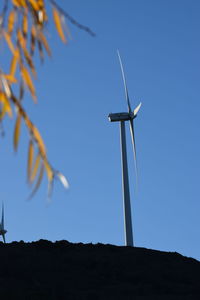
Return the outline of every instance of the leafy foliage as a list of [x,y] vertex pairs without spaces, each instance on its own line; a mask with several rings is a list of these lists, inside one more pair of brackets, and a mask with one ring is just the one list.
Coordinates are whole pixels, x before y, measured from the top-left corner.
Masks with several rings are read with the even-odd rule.
[[[55,170],[48,160],[46,148],[42,138],[37,128],[30,119],[23,107],[22,103],[25,97],[25,91],[28,90],[31,95],[34,102],[37,102],[36,90],[34,84],[36,77],[36,69],[34,63],[34,54],[38,50],[42,62],[46,54],[51,57],[51,50],[45,35],[45,29],[49,18],[46,12],[46,4],[44,0],[4,0],[2,11],[0,17],[0,39],[4,40],[9,48],[11,57],[10,62],[10,67],[8,73],[0,68],[0,125],[6,116],[11,117],[16,113],[16,120],[14,132],[13,143],[15,151],[17,151],[20,135],[21,124],[24,122],[29,133],[28,159],[27,166],[27,177],[30,184],[35,183],[31,196],[36,192],[40,185],[43,178],[43,174],[46,173],[48,179],[49,185],[48,193],[50,194],[55,177],[58,177],[64,186],[68,187],[67,179],[59,171]],[[64,29],[64,22],[66,18],[79,27],[87,31],[93,35],[89,28],[82,26],[73,19],[64,11],[58,5],[55,1],[49,0],[49,3],[52,7],[52,13],[54,24],[62,42],[67,43],[67,35]],[[18,96],[14,91],[19,90]]]

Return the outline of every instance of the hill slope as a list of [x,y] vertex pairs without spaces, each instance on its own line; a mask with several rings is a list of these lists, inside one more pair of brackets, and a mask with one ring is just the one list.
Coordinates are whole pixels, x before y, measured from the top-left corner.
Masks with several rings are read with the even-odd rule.
[[1,260],[0,269],[0,291],[1,299],[71,299],[75,300],[90,299],[120,299],[124,300],[129,299],[139,300],[148,299],[200,299],[200,262],[191,258],[187,258],[177,253],[170,253],[140,248],[122,247],[109,245],[95,244],[73,244],[66,241],[61,241],[53,243],[45,240],[31,243],[15,242],[8,244],[0,243],[0,256]]

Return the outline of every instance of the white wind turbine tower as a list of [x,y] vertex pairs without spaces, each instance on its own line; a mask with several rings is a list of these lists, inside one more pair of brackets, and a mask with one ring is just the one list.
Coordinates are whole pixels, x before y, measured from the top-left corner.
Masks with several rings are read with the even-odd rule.
[[122,171],[122,180],[123,194],[124,216],[125,242],[125,246],[134,246],[133,239],[132,221],[131,214],[131,207],[130,196],[129,185],[128,168],[127,159],[126,140],[125,125],[125,121],[129,121],[131,137],[133,148],[135,166],[136,176],[136,182],[137,180],[137,172],[136,151],[133,120],[135,119],[139,110],[141,106],[141,102],[132,112],[128,92],[122,61],[120,56],[119,51],[117,51],[119,59],[123,80],[124,84],[125,94],[126,99],[128,108],[128,112],[124,112],[111,114],[110,113],[108,117],[110,122],[120,122],[120,129],[121,149]]

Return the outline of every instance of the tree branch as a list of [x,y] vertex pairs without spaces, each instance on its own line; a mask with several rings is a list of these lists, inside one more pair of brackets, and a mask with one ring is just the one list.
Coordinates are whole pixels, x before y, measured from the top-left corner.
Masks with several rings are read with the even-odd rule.
[[62,14],[74,25],[78,27],[78,28],[83,30],[87,32],[89,34],[94,37],[95,36],[97,35],[90,29],[90,28],[79,23],[73,18],[64,10],[53,0],[49,0],[61,13]]

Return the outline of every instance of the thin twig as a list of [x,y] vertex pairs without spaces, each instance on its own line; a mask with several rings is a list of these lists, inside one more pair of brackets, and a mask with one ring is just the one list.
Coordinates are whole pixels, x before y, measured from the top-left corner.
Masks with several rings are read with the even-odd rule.
[[90,28],[79,23],[73,18],[64,10],[53,0],[48,0],[63,14],[69,21],[80,29],[84,30],[85,31],[89,34],[94,37],[95,36],[97,35],[90,29]]

